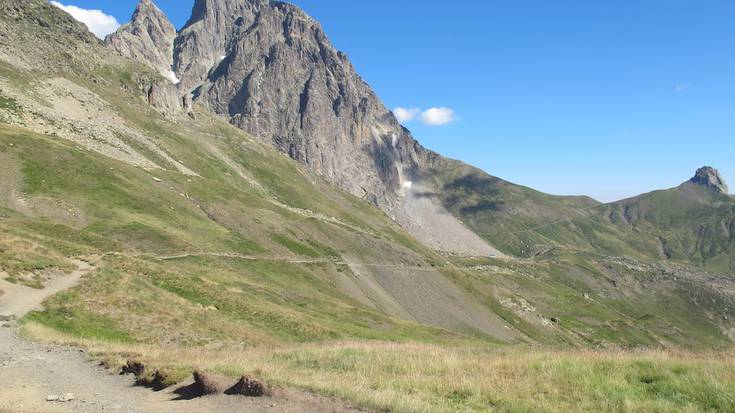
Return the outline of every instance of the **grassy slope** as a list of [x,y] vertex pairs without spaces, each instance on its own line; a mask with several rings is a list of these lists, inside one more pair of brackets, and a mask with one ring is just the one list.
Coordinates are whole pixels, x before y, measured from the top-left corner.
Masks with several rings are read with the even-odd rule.
[[699,188],[688,185],[665,191],[659,191],[611,204],[601,204],[586,197],[561,197],[548,195],[492,177],[479,170],[454,161],[448,161],[438,166],[432,177],[442,196],[443,203],[456,215],[487,240],[505,252],[526,257],[542,254],[552,248],[563,248],[613,256],[624,256],[647,260],[671,259],[682,262],[691,262],[713,271],[732,271],[735,267],[731,227],[735,218],[735,203],[732,198],[713,193],[705,188]]
[[707,188],[686,183],[673,189],[653,192],[609,205],[604,215],[617,226],[624,229],[627,234],[646,234],[660,239],[660,252],[663,256],[676,260],[689,260],[711,271],[718,272],[728,272],[735,269],[733,257],[735,253],[733,226],[735,222],[735,202],[732,197],[713,192]]

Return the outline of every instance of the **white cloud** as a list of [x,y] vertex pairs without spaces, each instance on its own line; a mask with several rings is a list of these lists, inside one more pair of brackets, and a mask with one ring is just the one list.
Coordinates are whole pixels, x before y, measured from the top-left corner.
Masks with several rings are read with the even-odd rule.
[[455,113],[452,109],[444,107],[436,107],[428,109],[421,114],[421,119],[424,124],[430,126],[442,126],[450,123],[455,121]]
[[417,108],[409,108],[398,107],[393,110],[393,112],[398,121],[402,123],[409,122],[415,119],[418,114],[422,111]]
[[51,4],[63,10],[79,21],[85,24],[91,32],[101,39],[104,39],[105,36],[117,30],[120,26],[120,24],[115,17],[106,14],[100,10],[95,10],[85,9],[72,5],[65,5],[57,1],[51,1]]

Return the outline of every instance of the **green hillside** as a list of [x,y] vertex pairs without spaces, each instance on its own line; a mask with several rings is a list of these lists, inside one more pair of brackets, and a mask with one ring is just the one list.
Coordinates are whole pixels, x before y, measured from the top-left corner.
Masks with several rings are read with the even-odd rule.
[[526,257],[539,256],[557,248],[614,256],[623,256],[649,261],[670,261],[693,264],[715,272],[735,271],[733,235],[732,227],[735,220],[735,201],[731,196],[719,193],[707,187],[687,183],[673,189],[658,191],[610,204],[601,204],[589,198],[552,196],[490,176],[479,170],[457,162],[448,162],[436,168],[431,178],[440,191],[442,202],[456,216],[493,245],[510,254]]
[[[109,53],[85,28],[43,0],[7,0],[0,9],[0,277],[35,288],[74,269],[78,259],[94,266],[77,286],[52,297],[21,321],[27,338],[82,345],[113,369],[133,360],[145,361],[148,375],[160,368],[170,383],[181,381],[195,368],[236,376],[249,372],[274,383],[346,398],[358,405],[382,411],[566,411],[608,403],[600,411],[726,411],[733,408],[730,346],[735,338],[735,306],[730,277],[690,268],[689,261],[720,272],[732,267],[733,199],[687,186],[605,206],[585,197],[555,197],[505,182],[458,163],[441,163],[431,176],[447,208],[511,258],[459,257],[438,253],[421,244],[379,208],[337,189],[289,158],[197,105],[192,114],[158,112],[149,103],[151,86],[164,80],[147,68]],[[683,353],[627,353],[639,348],[677,349]],[[680,349],[721,350],[724,354],[691,355]],[[614,372],[615,383],[604,382]]]

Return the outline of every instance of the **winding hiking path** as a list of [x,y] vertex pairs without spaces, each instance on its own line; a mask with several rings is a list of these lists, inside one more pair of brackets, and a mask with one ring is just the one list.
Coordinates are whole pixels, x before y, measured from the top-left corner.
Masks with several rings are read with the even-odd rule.
[[[157,392],[135,386],[130,376],[113,375],[89,359],[82,349],[29,342],[18,337],[16,324],[12,321],[40,307],[46,298],[76,285],[84,275],[94,269],[95,265],[82,261],[74,261],[78,269],[68,275],[49,281],[44,289],[38,290],[9,283],[0,277],[0,313],[2,321],[0,331],[0,413],[105,413],[110,412],[133,413],[198,413],[202,412],[265,413],[351,413],[363,411],[351,407],[341,401],[294,390],[276,389],[272,397],[253,398],[220,395],[181,400],[179,395],[175,393],[176,387]],[[71,393],[74,399],[64,402],[46,400],[50,396],[58,396]],[[192,384],[190,379],[181,386]]]
[[0,278],[0,288],[4,293],[0,298],[0,317],[20,319],[29,312],[40,306],[45,299],[57,293],[72,287],[76,285],[84,274],[94,269],[93,265],[87,262],[79,260],[73,260],[78,269],[67,275],[49,281],[44,289],[36,289],[11,283],[5,280]]

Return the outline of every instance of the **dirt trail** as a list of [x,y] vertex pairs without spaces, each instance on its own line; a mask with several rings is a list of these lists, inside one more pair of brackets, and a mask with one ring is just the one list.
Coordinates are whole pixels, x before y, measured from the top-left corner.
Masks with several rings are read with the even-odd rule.
[[73,262],[78,269],[67,275],[49,281],[44,289],[35,289],[20,285],[13,284],[3,279],[0,279],[0,290],[4,290],[4,294],[0,298],[0,316],[5,317],[20,318],[36,308],[47,298],[61,291],[65,290],[74,286],[78,283],[82,276],[94,268],[92,265],[84,261],[74,260]]
[[[276,389],[273,397],[249,398],[238,396],[210,396],[198,398],[184,399],[175,392],[178,386],[158,392],[135,386],[131,377],[114,375],[89,360],[86,354],[79,349],[28,342],[18,337],[15,322],[2,321],[0,329],[0,413],[76,413],[80,412],[167,413],[231,412],[254,413],[266,412],[283,413],[348,413],[361,411],[340,401],[294,390]],[[95,266],[76,260],[78,270],[66,276],[52,280],[42,291],[12,284],[0,278],[0,290],[5,291],[0,297],[0,315],[4,315],[3,319],[18,318],[39,307],[45,299],[65,289],[72,287]],[[72,393],[73,399],[65,402],[47,401],[48,396],[58,396]],[[181,385],[190,385],[191,381]]]

